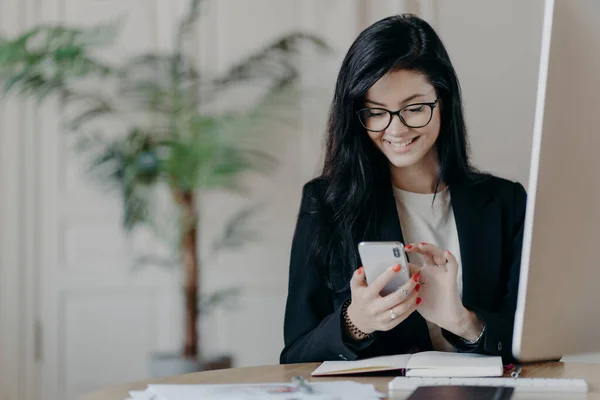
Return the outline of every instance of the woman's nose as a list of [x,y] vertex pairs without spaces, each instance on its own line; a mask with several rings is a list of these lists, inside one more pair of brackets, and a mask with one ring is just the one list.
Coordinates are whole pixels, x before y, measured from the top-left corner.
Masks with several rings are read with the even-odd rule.
[[395,134],[401,134],[405,132],[409,129],[400,119],[401,118],[397,115],[393,115],[392,118],[391,122],[387,129],[386,128],[386,133]]

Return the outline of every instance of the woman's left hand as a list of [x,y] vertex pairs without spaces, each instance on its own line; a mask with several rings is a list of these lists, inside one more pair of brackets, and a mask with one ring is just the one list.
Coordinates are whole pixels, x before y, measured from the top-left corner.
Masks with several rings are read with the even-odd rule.
[[420,280],[422,283],[420,296],[422,301],[417,310],[425,319],[455,334],[468,340],[475,340],[484,326],[475,314],[464,307],[458,291],[457,281],[458,263],[456,259],[449,251],[445,251],[430,243],[406,244],[405,249],[407,253],[417,253],[422,255],[424,262],[421,272]]

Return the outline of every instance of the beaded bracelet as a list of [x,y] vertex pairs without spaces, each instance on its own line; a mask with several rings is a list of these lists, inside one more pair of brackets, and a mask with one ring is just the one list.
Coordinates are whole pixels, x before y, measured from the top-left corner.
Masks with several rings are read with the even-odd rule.
[[374,334],[372,333],[368,334],[362,331],[353,324],[348,315],[347,311],[350,304],[352,300],[346,300],[342,307],[342,313],[345,325],[346,325],[350,332],[361,340],[370,339]]

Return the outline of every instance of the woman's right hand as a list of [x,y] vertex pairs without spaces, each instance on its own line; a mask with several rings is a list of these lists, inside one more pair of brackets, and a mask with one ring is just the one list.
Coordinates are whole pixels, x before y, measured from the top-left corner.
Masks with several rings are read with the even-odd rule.
[[410,280],[394,292],[382,297],[380,293],[385,286],[401,269],[401,265],[394,265],[387,269],[368,286],[365,278],[363,266],[356,270],[353,275],[350,283],[351,293],[351,303],[348,307],[347,311],[350,321],[361,331],[367,334],[377,331],[390,331],[409,316],[417,307],[421,300],[417,294],[420,288],[418,267],[414,265],[409,265],[411,270],[415,271]]

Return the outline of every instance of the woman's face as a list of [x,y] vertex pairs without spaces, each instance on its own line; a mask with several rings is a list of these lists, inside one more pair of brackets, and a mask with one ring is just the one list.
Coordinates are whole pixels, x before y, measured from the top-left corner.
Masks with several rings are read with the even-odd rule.
[[[438,137],[440,129],[440,106],[438,102],[434,108],[421,103],[434,103],[437,98],[435,89],[423,74],[410,70],[397,70],[386,74],[369,89],[366,96],[364,107],[370,109],[361,112],[361,121],[369,128],[367,132],[373,142],[382,152],[393,166],[400,168],[413,167],[423,163],[437,163],[437,155],[434,145]],[[389,121],[389,114],[382,110],[396,111],[404,108],[401,114],[410,127],[406,126],[397,115],[393,116],[387,128],[384,127]],[[380,133],[371,130],[382,130]]]

